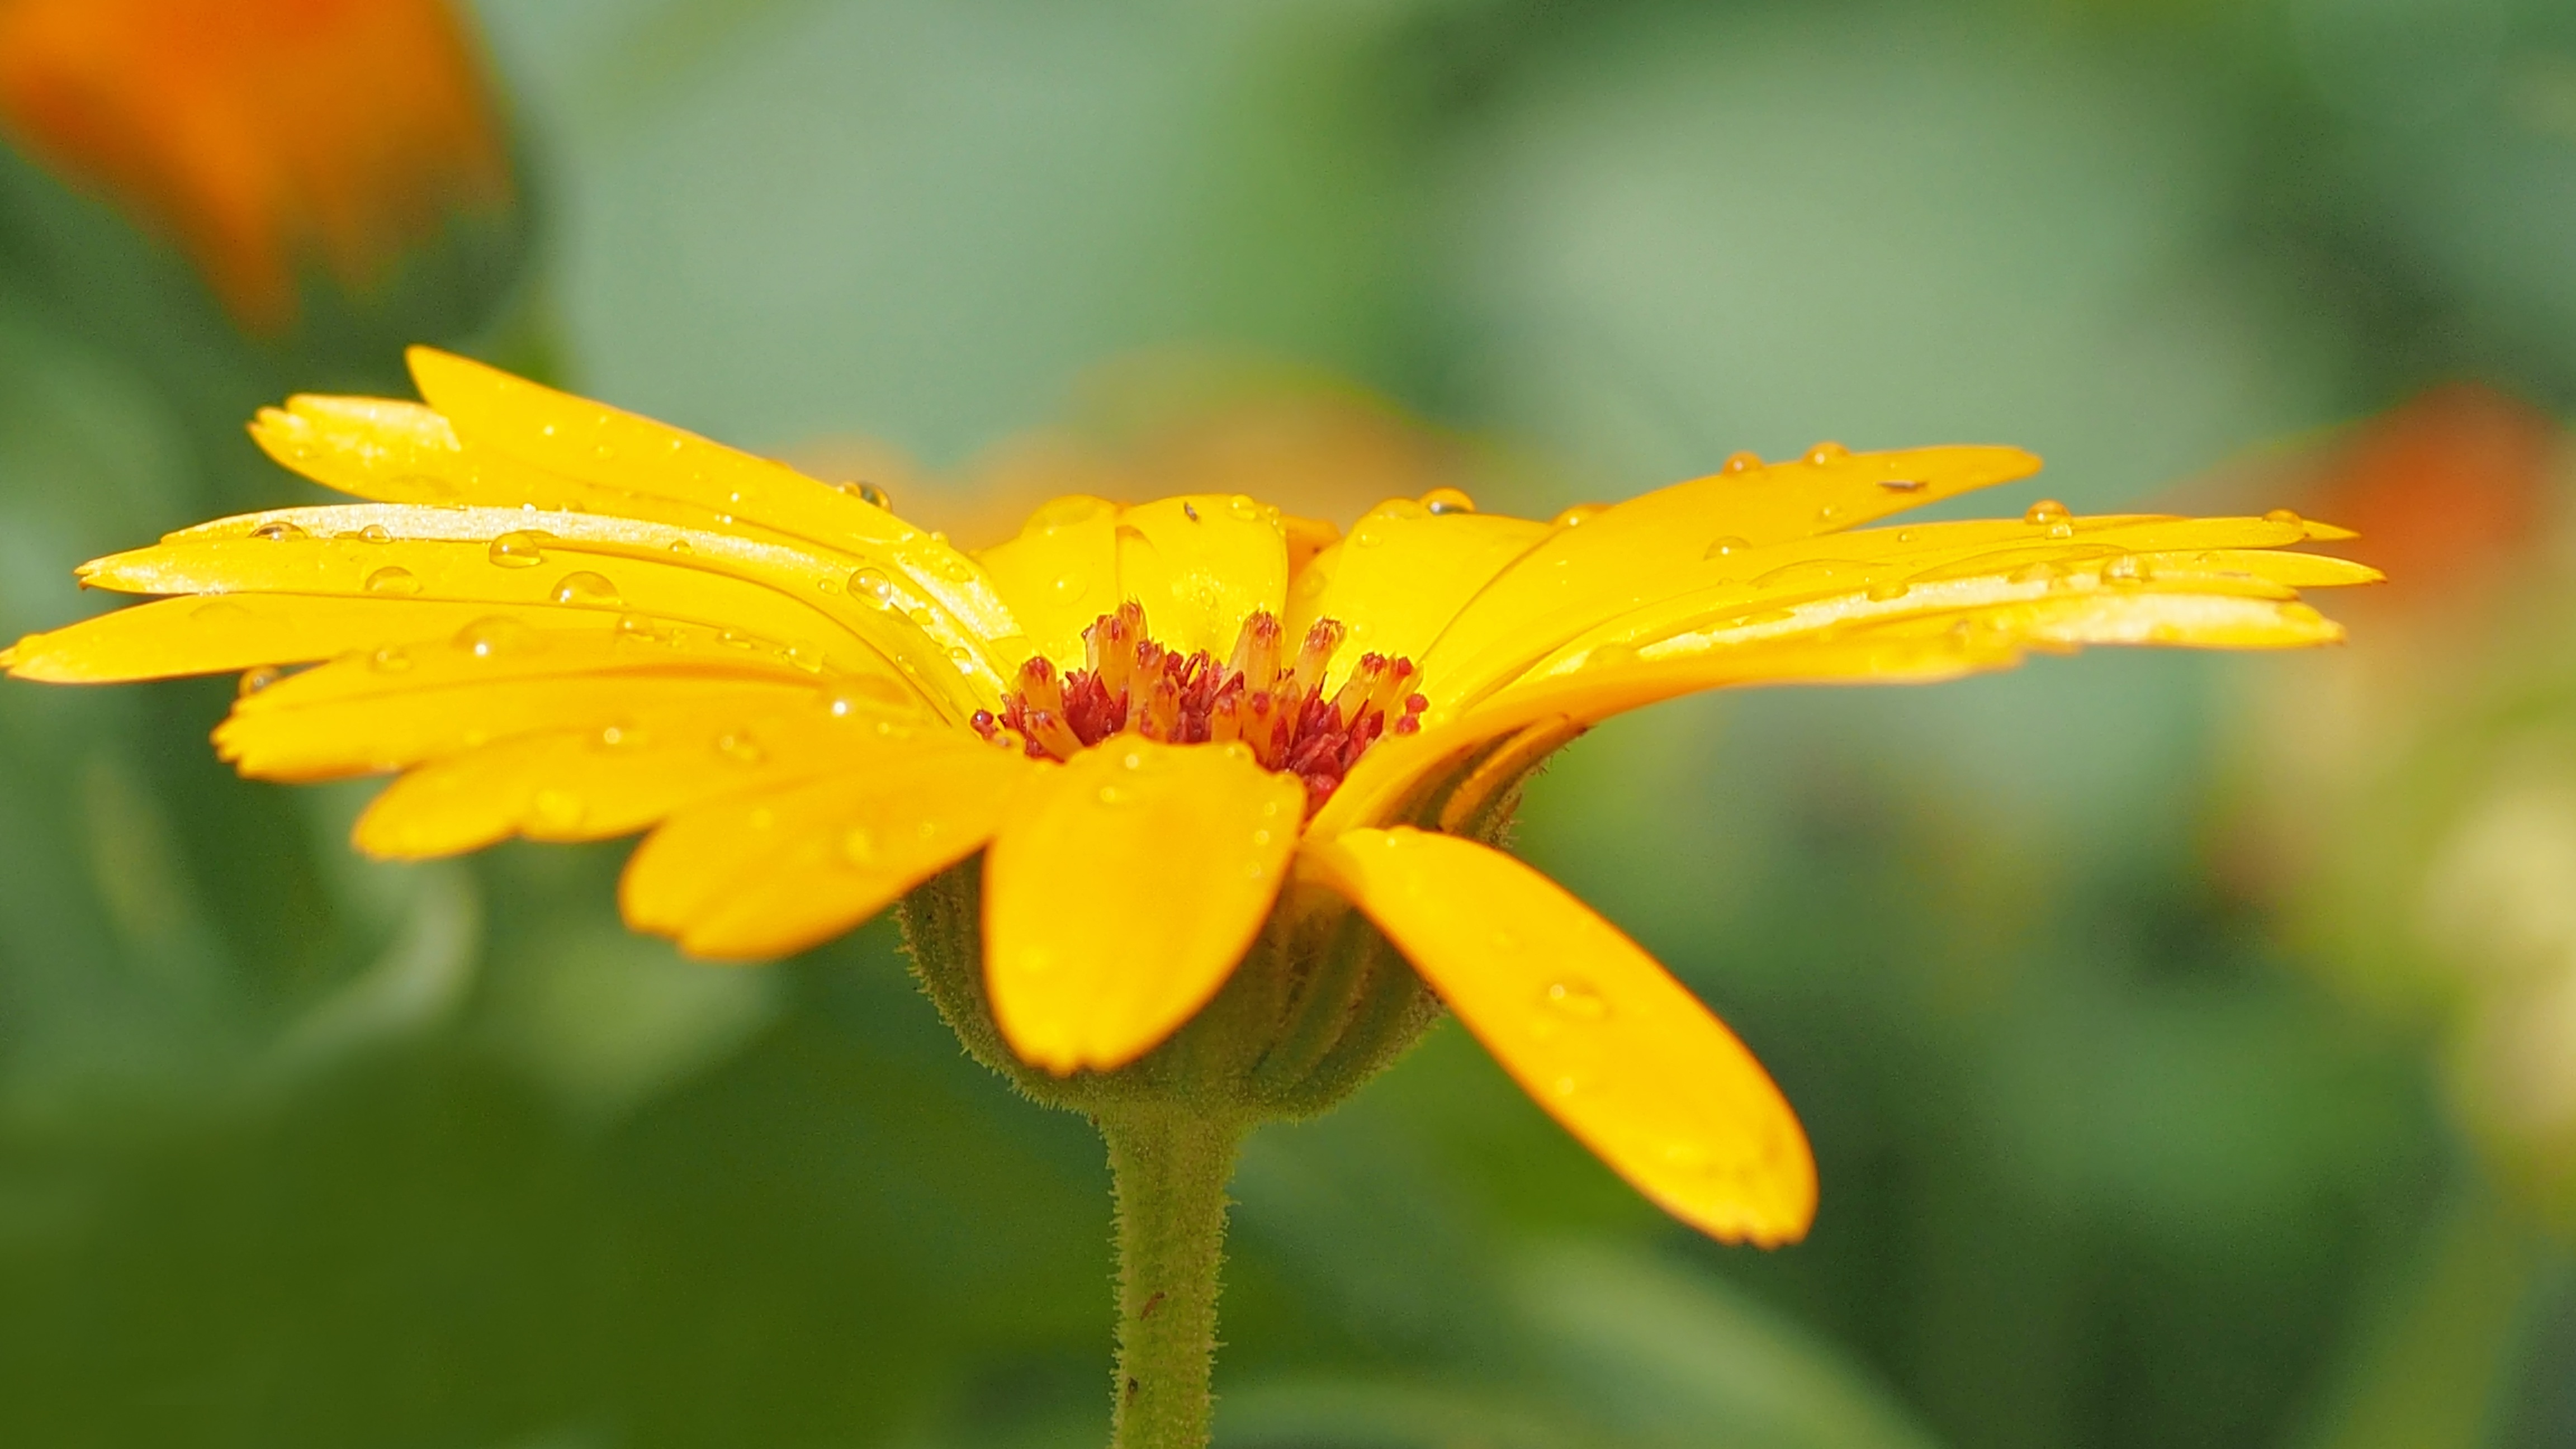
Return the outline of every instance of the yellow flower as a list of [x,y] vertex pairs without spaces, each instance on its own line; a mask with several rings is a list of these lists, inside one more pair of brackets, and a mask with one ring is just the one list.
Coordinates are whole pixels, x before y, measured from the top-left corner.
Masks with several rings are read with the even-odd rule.
[[2349,535],[2281,513],[2261,518],[2075,517],[2049,502],[2016,519],[1854,529],[1904,509],[2035,472],[2036,458],[1999,446],[1728,461],[1718,474],[1544,522],[1478,512],[1452,491],[1379,504],[1347,535],[1241,495],[1049,502],[1014,539],[972,555],[904,523],[876,497],[435,351],[415,349],[411,368],[426,402],[299,396],[252,429],[279,462],[367,502],[226,518],[81,568],[89,586],[166,597],[22,641],[3,658],[18,677],[83,682],[250,670],[217,745],[247,775],[290,781],[401,771],[356,827],[358,845],[382,856],[440,856],[516,836],[568,842],[646,831],[621,890],[628,920],[708,957],[772,957],[833,937],[980,850],[984,983],[1002,1036],[1021,1059],[1058,1075],[1118,1068],[1155,1048],[1216,995],[1273,914],[1358,908],[1540,1104],[1652,1199],[1715,1236],[1773,1244],[1805,1231],[1816,1195],[1804,1133],[1766,1074],[1726,1028],[1622,933],[1487,840],[1532,766],[1597,719],[1679,693],[1724,685],[1947,679],[2090,642],[2289,647],[2340,637],[2295,590],[2375,579],[2369,568],[2281,546]]
[[273,330],[291,320],[295,307],[295,262],[317,249],[346,285],[363,284],[407,244],[434,231],[446,206],[496,206],[509,196],[508,168],[471,39],[442,0],[0,0],[0,130],[71,177],[107,190],[186,247],[228,307],[244,322]]

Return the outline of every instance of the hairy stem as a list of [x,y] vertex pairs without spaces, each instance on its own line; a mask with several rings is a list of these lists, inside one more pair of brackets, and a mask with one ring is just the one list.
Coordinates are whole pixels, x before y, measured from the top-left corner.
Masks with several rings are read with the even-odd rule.
[[1243,1124],[1224,1114],[1194,1111],[1178,1104],[1126,1105],[1099,1118],[1113,1170],[1120,1302],[1112,1449],[1205,1449],[1210,1437],[1212,1368],[1222,1247],[1228,1202],[1225,1191],[1243,1134]]

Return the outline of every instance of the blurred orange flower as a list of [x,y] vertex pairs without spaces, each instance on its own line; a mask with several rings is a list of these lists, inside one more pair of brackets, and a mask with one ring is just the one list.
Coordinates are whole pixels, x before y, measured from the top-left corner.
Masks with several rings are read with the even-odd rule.
[[188,250],[222,300],[245,325],[274,331],[294,318],[297,261],[315,251],[345,285],[363,284],[404,246],[431,232],[449,207],[497,205],[509,195],[508,168],[474,48],[455,14],[438,0],[0,0],[0,122],[15,143],[79,183],[106,193]]

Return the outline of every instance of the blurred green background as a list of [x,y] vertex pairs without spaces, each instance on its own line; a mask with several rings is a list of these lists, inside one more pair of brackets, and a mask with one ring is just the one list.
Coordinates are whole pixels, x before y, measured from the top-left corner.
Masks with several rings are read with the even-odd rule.
[[[491,0],[474,19],[511,137],[516,203],[458,219],[362,284],[311,272],[291,327],[246,330],[130,205],[24,147],[0,155],[0,636],[82,615],[70,566],[209,514],[305,497],[240,432],[252,408],[296,390],[399,391],[403,341],[451,344],[755,450],[820,457],[873,438],[937,480],[1035,427],[1117,433],[1213,378],[1387,399],[1465,459],[1486,506],[1546,513],[1710,471],[1729,451],[2010,440],[2049,458],[2047,479],[1959,509],[2313,506],[2384,435],[2351,426],[2450,381],[2487,386],[2542,443],[2500,484],[2524,502],[2432,588],[2327,606],[2360,637],[2336,660],[2099,654],[1936,690],[1777,692],[1679,702],[1599,729],[1532,790],[1520,846],[1688,980],[1772,1067],[1815,1139],[1825,1199],[1811,1240],[1771,1255],[1715,1247],[1660,1217],[1561,1134],[1452,1026],[1331,1118],[1258,1135],[1237,1184],[1218,1435],[1232,1449],[2267,1445],[2311,1449],[2576,1446],[2576,616],[2555,417],[2576,403],[2576,10],[2550,0],[1960,0],[1904,5],[1596,0]],[[343,845],[365,787],[289,791],[234,781],[205,747],[230,681],[91,691],[0,686],[0,1442],[33,1446],[1036,1446],[1100,1441],[1110,1320],[1106,1171],[1087,1125],[1025,1105],[965,1059],[907,980],[885,924],[773,969],[702,968],[616,923],[616,849],[508,848],[462,863],[371,865]],[[2397,536],[2494,479],[2399,467]],[[909,512],[974,511],[935,481],[897,491]],[[2485,435],[2465,423],[2426,456],[2469,457]]]

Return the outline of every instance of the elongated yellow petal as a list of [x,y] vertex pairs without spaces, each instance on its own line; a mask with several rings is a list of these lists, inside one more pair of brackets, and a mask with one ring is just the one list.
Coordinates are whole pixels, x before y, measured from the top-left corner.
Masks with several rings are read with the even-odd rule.
[[[1744,565],[1748,576],[1665,598],[1578,634],[1545,660],[1494,692],[1497,696],[1539,680],[1641,652],[1665,653],[1780,640],[1915,617],[1962,614],[2071,594],[2103,597],[2088,617],[2105,618],[2124,609],[2143,626],[2166,620],[2176,605],[2161,602],[2119,603],[2124,597],[2178,595],[2293,601],[2299,588],[2376,583],[2381,575],[2366,566],[2330,557],[2244,548],[2132,551],[2111,540],[2152,540],[2170,531],[2151,525],[2128,525],[2002,548],[1948,542],[1950,530],[1905,530],[1930,537],[1880,553],[1886,532],[1833,541],[1857,557],[1808,558],[1781,564],[1758,558]],[[2178,641],[2227,647],[2216,637],[2197,636]]]
[[1042,768],[1013,753],[970,741],[887,752],[834,774],[716,800],[682,810],[649,836],[630,861],[620,888],[625,917],[635,928],[672,936],[689,953],[719,959],[755,959],[792,953],[832,937],[870,918],[903,892],[984,846],[1008,803]]
[[[400,768],[534,730],[568,730],[591,737],[610,730],[628,746],[647,734],[667,744],[685,737],[698,749],[731,739],[726,757],[837,748],[853,729],[930,727],[934,719],[891,678],[812,673],[710,635],[654,626],[651,631],[535,629],[509,617],[488,617],[469,624],[448,639],[346,657],[285,679],[241,700],[215,735],[218,752],[245,774],[274,779],[315,779]],[[757,727],[761,744],[744,744]]]
[[743,728],[739,704],[719,698],[635,711],[600,728],[550,728],[510,736],[409,769],[377,796],[355,825],[352,843],[378,858],[420,859],[463,853],[515,837],[561,842],[605,839],[635,833],[699,801],[847,767],[848,761],[823,762],[808,757],[780,766],[758,757],[760,734]]
[[1886,514],[2035,473],[2040,460],[2016,448],[1948,447],[1866,454],[1817,453],[1804,460],[1723,473],[1664,488],[1603,510],[1535,547],[1493,581],[1459,616],[1425,663],[1429,689],[1478,690],[1521,659],[1529,639],[1559,624],[1583,627],[1668,593],[1713,551],[1732,543],[1762,547],[1845,530]]
[[1163,499],[1121,510],[1117,526],[1120,597],[1141,603],[1153,638],[1184,654],[1203,650],[1222,658],[1234,643],[1244,618],[1256,610],[1285,613],[1288,556],[1280,511],[1239,495],[1210,494]]
[[1003,822],[986,858],[983,925],[989,990],[997,1023],[1021,1058],[1059,1074],[1120,1066],[1156,1046],[1216,993],[1262,925],[1297,837],[1304,791],[1293,778],[1263,771],[1240,746],[1173,747],[1136,738],[1085,752],[1066,765],[1046,770]]
[[460,438],[585,484],[675,500],[717,511],[721,521],[738,520],[827,546],[885,559],[969,632],[985,637],[1022,633],[973,561],[935,534],[927,534],[859,497],[776,463],[604,404],[566,394],[436,349],[415,347],[406,355],[424,400],[450,420]]
[[[246,670],[265,665],[299,664],[388,645],[447,639],[468,626],[501,613],[573,628],[580,622],[555,611],[496,609],[493,605],[384,597],[340,598],[281,595],[234,595],[162,599],[113,611],[50,632],[27,636],[12,649],[10,671],[16,677],[59,683],[110,683]],[[599,616],[596,627],[604,631],[615,625],[613,616]]]
[[[978,559],[1025,632],[1031,653],[1041,653],[1060,664],[1084,659],[1083,633],[1099,616],[1114,612],[1122,600],[1119,577],[1118,506],[1106,500],[1081,494],[1052,499],[1032,515],[1017,537],[979,553]],[[1004,660],[1006,670],[1023,660]]]
[[287,510],[223,520],[176,533],[162,544],[94,561],[80,571],[91,586],[141,593],[276,593],[492,604],[503,608],[642,615],[735,631],[816,664],[872,673],[892,664],[929,700],[957,719],[999,698],[1000,678],[984,643],[882,572],[847,572],[810,551],[623,519],[501,510],[354,505]]
[[1550,880],[1508,855],[1454,836],[1402,829],[1357,831],[1309,844],[1300,865],[1351,899],[1390,939],[1531,1097],[1641,1192],[1685,1221],[1722,1240],[1772,1245],[1803,1237],[1814,1215],[1818,1185],[1805,1134],[1781,1093],[1736,1036],[1634,943]]
[[[1622,585],[1587,577],[1586,566],[1570,556],[1546,563],[1545,573],[1563,583],[1531,582],[1522,575],[1563,548],[1563,538],[1553,539],[1515,565],[1469,606],[1425,660],[1424,692],[1438,705],[1463,705],[1503,687],[1541,660],[1571,650],[1581,640],[1649,638],[1696,618],[1757,614],[1803,602],[1975,575],[2007,576],[2028,566],[2107,561],[2120,556],[2275,548],[2325,536],[2331,530],[2290,517],[2195,519],[2137,515],[2071,518],[2060,512],[2012,520],[1982,520],[1757,541],[1727,534],[1656,570],[1644,566],[1657,549],[1640,547],[1641,569]],[[1521,613],[1537,596],[1559,594],[1563,607],[1551,612]],[[1573,531],[1591,536],[1616,508]],[[1497,627],[1506,617],[1520,620],[1516,630]],[[2366,581],[2365,571],[2334,582]]]
[[1349,645],[1337,657],[1327,683],[1338,684],[1365,650],[1419,661],[1468,600],[1513,561],[1552,535],[1550,525],[1504,515],[1471,513],[1436,514],[1413,500],[1392,500],[1373,509],[1345,539],[1327,549],[1292,584],[1287,637],[1298,640],[1318,618],[1336,618],[1350,627]]
[[1669,698],[1715,688],[1798,683],[1920,683],[2015,666],[2033,649],[2064,652],[2087,644],[2145,644],[2223,648],[2292,648],[2338,642],[2344,631],[2302,602],[2234,594],[2124,589],[2010,600],[1985,607],[1928,612],[1773,638],[1679,637],[1642,651],[1590,656],[1574,669],[1528,680],[1465,710],[1435,718],[1418,734],[1381,740],[1360,761],[1309,827],[1318,836],[1397,819],[1420,790],[1483,743],[1551,718],[1586,723]]

